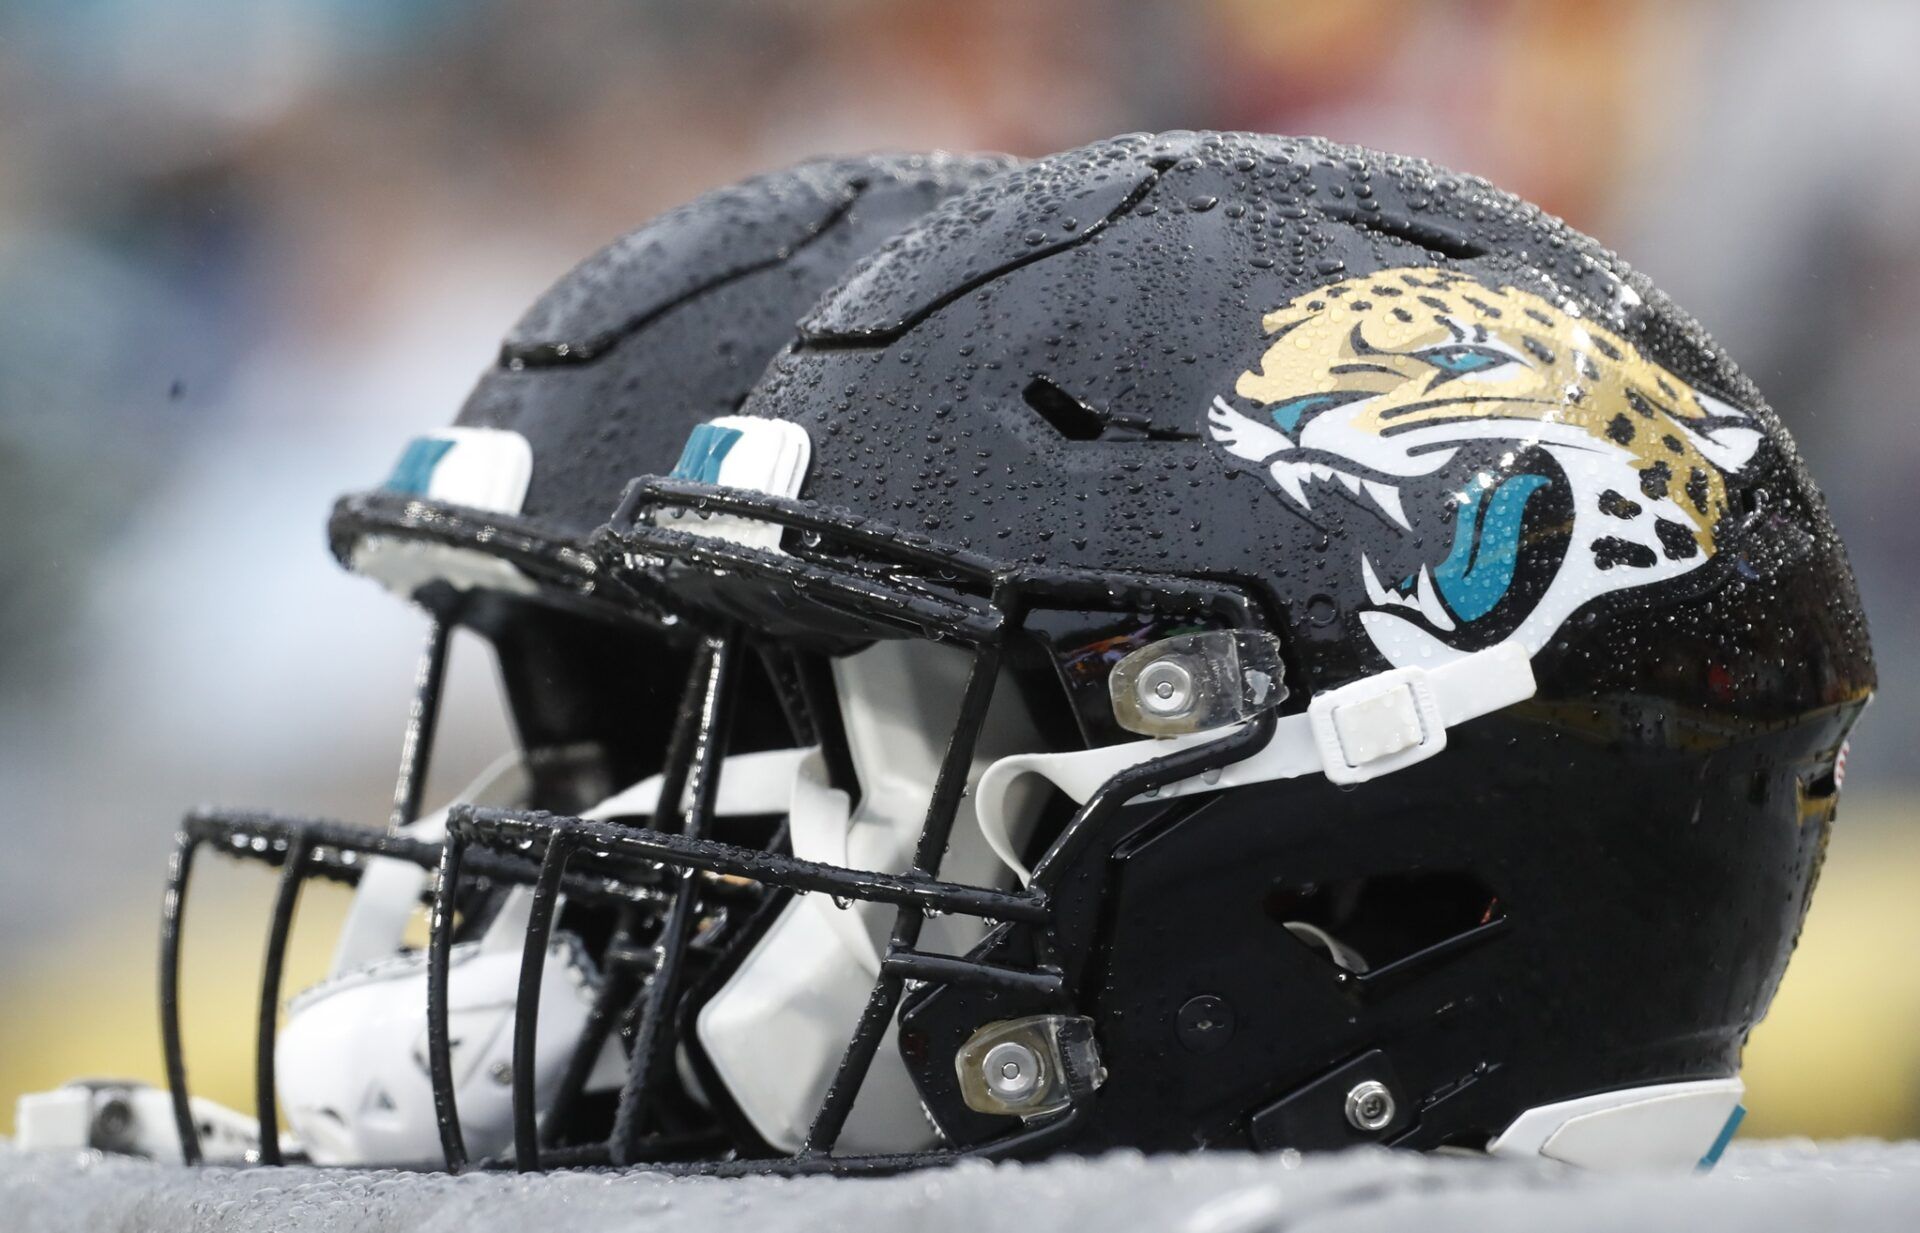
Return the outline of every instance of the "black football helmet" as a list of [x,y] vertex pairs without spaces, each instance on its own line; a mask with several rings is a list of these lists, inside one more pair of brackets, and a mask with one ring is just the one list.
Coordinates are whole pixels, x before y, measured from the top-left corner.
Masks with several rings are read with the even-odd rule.
[[[433,981],[444,981],[450,923],[475,862],[538,861],[514,1020],[515,1159],[522,1168],[566,1161],[568,1132],[539,1117],[540,984],[573,886],[630,887],[672,871],[611,1148],[613,1161],[660,1160],[679,1146],[668,1093],[689,1092],[727,1131],[682,1169],[846,1172],[1058,1150],[1398,1146],[1538,1154],[1587,1165],[1711,1159],[1738,1121],[1740,1054],[1792,951],[1834,812],[1842,744],[1875,683],[1865,623],[1841,543],[1791,441],[1756,389],[1690,317],[1594,241],[1481,180],[1354,147],[1258,135],[1178,133],[1117,138],[1035,163],[955,197],[888,242],[825,297],[738,412],[692,429],[673,471],[638,478],[594,547],[601,578],[668,605],[703,640],[647,823],[462,805],[452,809],[436,907]],[[748,650],[772,646],[813,667],[812,745],[785,790],[785,846],[717,839],[729,791],[770,792],[752,764]],[[697,955],[719,894],[764,887],[750,926],[710,963]]]
[[[272,1163],[295,1153],[320,1163],[410,1164],[437,1160],[443,1135],[460,1142],[464,1124],[447,1120],[457,1095],[475,1159],[506,1147],[510,1019],[525,893],[538,868],[519,852],[470,857],[462,890],[442,903],[442,978],[432,992],[453,1033],[427,1048],[425,957],[403,940],[439,857],[445,813],[420,814],[450,629],[473,629],[491,644],[521,750],[459,799],[612,817],[631,804],[615,790],[657,784],[687,672],[705,669],[699,635],[657,604],[645,578],[615,592],[585,545],[633,475],[670,471],[696,425],[725,424],[811,304],[853,263],[937,202],[1012,166],[1006,158],[909,155],[812,162],[713,192],[622,237],[561,279],[514,328],[450,429],[413,440],[382,487],[341,499],[330,520],[331,547],[341,563],[420,605],[432,619],[387,830],[237,811],[199,811],[182,826],[166,900],[161,962],[163,1036],[173,1119],[142,1138],[155,1152],[200,1159],[203,1138],[229,1157],[247,1146],[253,1131],[187,1093],[178,993],[183,911],[195,855],[204,848],[281,868],[258,1007],[257,1158]],[[532,995],[561,1028],[526,1072],[527,1085],[578,1144],[610,1117],[633,1027],[628,1011],[662,922],[668,876],[654,870],[629,879],[573,879],[545,981]],[[281,968],[294,908],[304,880],[318,875],[358,886],[327,981],[295,997],[280,1030]],[[779,648],[770,647],[737,684],[753,702],[734,729],[740,751],[777,750],[815,742],[806,700],[816,684]],[[709,887],[700,951],[720,950],[761,894],[749,884]],[[715,832],[735,843],[779,846],[779,809],[739,803]],[[719,1140],[697,1103],[680,1096],[665,1115],[690,1143]],[[298,1143],[284,1149],[276,1123],[282,1114]],[[429,1069],[445,1084],[437,1111]]]

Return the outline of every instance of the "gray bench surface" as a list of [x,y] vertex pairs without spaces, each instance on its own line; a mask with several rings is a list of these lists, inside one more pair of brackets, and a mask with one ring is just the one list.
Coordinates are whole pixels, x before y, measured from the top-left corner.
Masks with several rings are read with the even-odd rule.
[[1600,1176],[1541,1163],[1404,1155],[1369,1149],[1333,1155],[1145,1157],[1121,1154],[1027,1165],[974,1165],[883,1179],[676,1179],[638,1173],[446,1176],[304,1168],[191,1170],[81,1152],[25,1153],[0,1144],[0,1229],[25,1233],[256,1231],[489,1233],[522,1230],[783,1233],[788,1230],[935,1233],[1173,1230],[1182,1233],[1253,1233],[1258,1230],[1423,1233],[1703,1230],[1920,1231],[1920,1143],[1776,1141],[1735,1144],[1713,1174]]

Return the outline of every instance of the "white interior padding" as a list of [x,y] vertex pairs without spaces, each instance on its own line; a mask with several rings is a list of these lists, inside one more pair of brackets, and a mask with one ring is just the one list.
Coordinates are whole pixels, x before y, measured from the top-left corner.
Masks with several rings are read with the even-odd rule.
[[[405,1163],[435,1159],[440,1151],[426,1058],[424,954],[405,948],[405,933],[432,874],[409,861],[369,859],[348,911],[327,980],[292,999],[278,1045],[277,1068],[287,1123],[320,1163]],[[511,887],[479,940],[456,946],[448,983],[455,1088],[467,1145],[477,1155],[505,1150],[511,1139],[511,1027],[530,899],[528,887]],[[556,931],[542,978],[535,1092],[542,1103],[580,1036],[597,976],[569,933]],[[722,817],[786,812],[803,762],[819,755],[808,748],[736,754],[722,764],[715,810]],[[474,805],[509,808],[524,805],[529,781],[523,762],[515,755],[503,759],[454,798]],[[594,819],[653,813],[662,780],[655,774],[584,812]],[[625,1075],[624,1054],[617,1039],[609,1039],[585,1087],[589,1092],[615,1087]],[[445,808],[403,829],[404,835],[431,842],[445,836]]]
[[[402,947],[404,935],[432,874],[412,862],[388,858],[368,859],[344,919],[329,972],[331,977],[393,955]],[[524,804],[531,779],[518,752],[503,756],[452,799],[485,807],[510,808]],[[442,808],[400,829],[401,835],[432,844],[444,838],[447,809]]]
[[[405,946],[405,933],[431,875],[410,861],[369,859],[342,927],[328,977],[291,1000],[276,1049],[277,1084],[288,1125],[316,1162],[325,1164],[421,1162],[437,1158],[440,1150],[427,1065],[424,952]],[[511,1028],[527,909],[527,891],[515,887],[478,942],[455,946],[447,987],[455,1089],[468,1148],[479,1155],[504,1150],[511,1138]],[[585,1022],[595,976],[570,934],[555,934],[541,983],[536,1092],[557,1082]],[[453,799],[482,806],[513,807],[524,804],[529,778],[518,754],[502,758]],[[610,1041],[588,1083],[589,1091],[617,1083],[622,1072],[619,1050]],[[433,843],[445,834],[444,807],[401,830],[406,836]]]
[[532,595],[538,589],[516,566],[502,558],[473,549],[396,536],[367,534],[356,542],[350,554],[350,568],[356,573],[375,580],[399,597],[410,600],[418,589],[431,583],[444,583],[458,590],[491,590],[509,594]]
[[[698,1038],[730,1093],[762,1137],[781,1151],[799,1150],[874,984],[896,913],[887,905],[859,902],[838,907],[828,895],[798,895],[698,1017]],[[910,867],[942,757],[954,728],[971,661],[966,651],[917,641],[886,641],[834,663],[835,681],[861,798],[849,816],[847,794],[827,786],[820,758],[805,760],[795,783],[789,819],[795,856],[886,873]],[[846,1151],[897,1151],[925,1147],[935,1140],[889,1030],[838,1145]],[[1010,681],[999,682],[973,759],[969,785],[1000,756],[1041,748],[1039,735]],[[1012,881],[979,832],[969,795],[961,804],[940,876],[945,880],[1004,887]],[[976,918],[950,915],[928,921],[918,944],[922,950],[959,954],[979,940],[986,926]]]
[[[440,1150],[427,1063],[424,953],[409,951],[349,973],[300,995],[277,1042],[276,1072],[282,1108],[291,1127],[316,1163],[414,1163],[438,1159]],[[510,1146],[512,1025],[520,967],[519,944],[456,946],[448,983],[454,1085],[467,1147],[477,1156],[500,1153]],[[549,1093],[560,1078],[584,1027],[594,990],[593,973],[570,933],[555,933],[540,984],[535,1090]],[[603,1054],[591,1088],[618,1082],[618,1051]]]

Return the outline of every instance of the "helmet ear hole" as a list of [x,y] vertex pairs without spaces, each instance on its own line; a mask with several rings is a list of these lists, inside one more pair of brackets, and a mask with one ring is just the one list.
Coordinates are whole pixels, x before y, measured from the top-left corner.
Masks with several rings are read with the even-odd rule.
[[1269,886],[1265,903],[1266,914],[1294,940],[1344,972],[1362,974],[1390,966],[1503,920],[1506,909],[1501,899],[1474,875],[1463,871],[1425,871],[1308,882],[1280,879]]
[[1332,963],[1344,971],[1355,973],[1365,973],[1369,967],[1358,951],[1342,942],[1324,929],[1306,921],[1293,920],[1283,922],[1283,927],[1296,938],[1321,953]]

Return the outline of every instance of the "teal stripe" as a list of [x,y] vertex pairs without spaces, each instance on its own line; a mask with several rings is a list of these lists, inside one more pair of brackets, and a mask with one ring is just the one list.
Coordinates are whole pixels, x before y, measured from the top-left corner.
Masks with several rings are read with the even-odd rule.
[[700,424],[695,427],[690,434],[679,460],[671,473],[671,478],[711,484],[718,482],[721,464],[743,433],[737,429],[720,427],[712,424]]
[[1705,1155],[1699,1160],[1697,1168],[1702,1171],[1709,1170],[1715,1166],[1735,1135],[1739,1126],[1747,1114],[1743,1105],[1736,1105],[1732,1111],[1716,1139]]
[[424,496],[428,493],[434,471],[445,455],[453,449],[455,442],[444,438],[420,437],[408,442],[384,486],[386,490],[405,494]]

